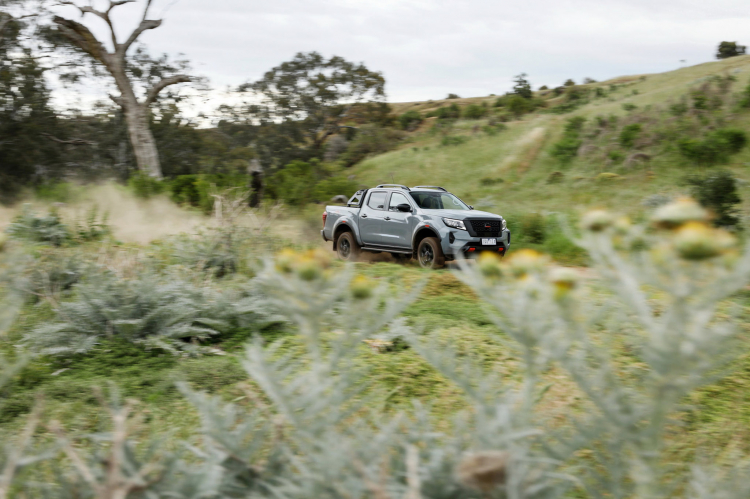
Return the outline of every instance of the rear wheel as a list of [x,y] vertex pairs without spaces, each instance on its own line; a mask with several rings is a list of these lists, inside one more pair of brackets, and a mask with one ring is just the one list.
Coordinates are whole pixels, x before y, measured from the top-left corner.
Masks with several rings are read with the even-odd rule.
[[352,232],[345,232],[339,236],[337,243],[337,254],[339,258],[344,261],[355,261],[358,259],[360,252],[360,247],[354,238]]
[[445,265],[445,258],[439,240],[434,237],[427,237],[422,240],[419,245],[417,251],[417,258],[419,263],[422,268],[436,269],[441,268]]

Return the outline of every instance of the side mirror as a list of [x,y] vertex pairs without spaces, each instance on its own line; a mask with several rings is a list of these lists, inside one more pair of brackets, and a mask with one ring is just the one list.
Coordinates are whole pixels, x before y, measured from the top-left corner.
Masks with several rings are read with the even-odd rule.
[[474,207],[471,205],[469,205],[469,209],[472,210],[474,210]]
[[397,207],[398,211],[403,212],[412,212],[412,209],[410,205],[405,203],[397,205]]

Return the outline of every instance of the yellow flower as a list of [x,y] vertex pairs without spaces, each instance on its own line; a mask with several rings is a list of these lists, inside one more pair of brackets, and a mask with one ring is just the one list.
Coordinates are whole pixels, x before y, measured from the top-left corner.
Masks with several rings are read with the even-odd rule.
[[713,229],[704,223],[691,221],[684,224],[676,231],[674,241],[675,248],[680,256],[687,260],[702,260],[715,257],[719,255],[734,245],[734,238],[724,231]]
[[357,275],[352,281],[350,286],[352,294],[355,299],[366,299],[372,296],[374,284],[371,279],[361,275]]
[[555,288],[557,297],[561,297],[566,294],[574,288],[575,288],[579,280],[579,276],[577,272],[571,268],[561,267],[557,267],[552,270],[549,277]]
[[530,273],[542,270],[548,262],[548,258],[544,255],[534,250],[528,249],[516,251],[509,260],[508,265],[512,273],[517,277],[523,277]]
[[283,249],[278,255],[275,263],[275,267],[279,272],[288,273],[293,272],[296,261],[298,257],[297,253],[290,249]]
[[480,272],[486,277],[491,278],[498,278],[502,276],[501,258],[495,253],[491,252],[483,252],[478,259],[477,262]]
[[676,229],[682,225],[692,221],[699,222],[704,222],[708,220],[708,215],[707,211],[691,198],[684,197],[659,208],[653,215],[652,220],[657,227],[665,229]]

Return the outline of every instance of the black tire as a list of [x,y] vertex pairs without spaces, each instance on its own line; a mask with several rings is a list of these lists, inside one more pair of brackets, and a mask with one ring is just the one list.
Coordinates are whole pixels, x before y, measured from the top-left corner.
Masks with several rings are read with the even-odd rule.
[[422,240],[419,245],[417,251],[417,259],[421,268],[437,269],[442,268],[445,264],[445,258],[439,240],[434,237],[427,237]]
[[345,232],[339,236],[337,243],[337,255],[340,260],[353,262],[358,260],[360,253],[360,247],[351,232]]

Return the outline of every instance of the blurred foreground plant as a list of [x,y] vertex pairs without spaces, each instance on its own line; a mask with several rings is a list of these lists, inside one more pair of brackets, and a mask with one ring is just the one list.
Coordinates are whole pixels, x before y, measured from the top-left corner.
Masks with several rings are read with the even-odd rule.
[[[467,356],[439,344],[431,333],[416,334],[397,316],[418,296],[420,285],[398,285],[354,275],[353,267],[338,268],[326,251],[284,252],[264,263],[249,286],[268,300],[268,307],[296,324],[305,352],[254,341],[241,361],[256,385],[246,387],[245,402],[229,402],[180,386],[201,417],[200,443],[193,443],[190,459],[148,451],[155,443],[147,439],[138,445],[119,412],[111,412],[112,431],[106,434],[103,458],[91,459],[58,432],[65,458],[52,461],[70,481],[48,489],[51,497],[70,497],[69,490],[81,490],[94,497],[455,498],[535,498],[586,497],[633,498],[702,497],[747,498],[749,480],[746,468],[720,469],[669,461],[669,432],[687,394],[712,380],[712,374],[733,356],[734,330],[716,316],[721,301],[747,283],[750,272],[750,249],[742,253],[732,235],[708,225],[706,211],[689,199],[659,207],[650,227],[636,226],[603,210],[584,215],[579,241],[596,265],[597,283],[612,293],[593,297],[579,270],[556,267],[546,257],[533,251],[519,251],[506,260],[485,254],[475,265],[461,260],[458,275],[482,298],[502,334],[497,335],[520,358],[520,376],[505,380]],[[467,405],[447,431],[434,426],[429,409],[416,402],[410,414],[387,415],[374,410],[363,341],[384,331],[406,338],[416,351],[462,391]],[[553,420],[543,406],[550,370],[562,370],[581,399],[575,407],[566,407],[565,421]],[[640,370],[625,370],[617,358],[623,349],[640,363]],[[149,456],[145,465],[114,457],[116,452],[129,456]],[[95,477],[127,477],[133,488]]]

